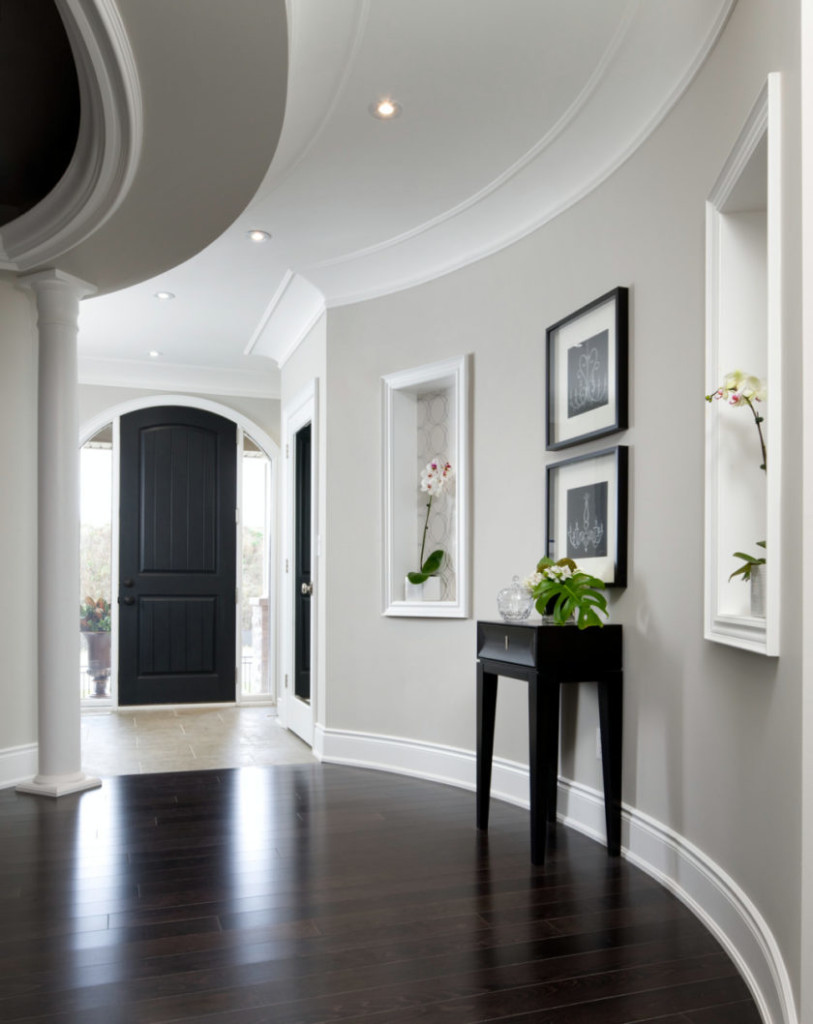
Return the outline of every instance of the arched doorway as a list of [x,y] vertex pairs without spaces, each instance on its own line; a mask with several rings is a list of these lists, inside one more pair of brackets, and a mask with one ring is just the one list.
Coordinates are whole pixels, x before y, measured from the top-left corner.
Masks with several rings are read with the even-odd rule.
[[[86,705],[117,707],[119,703],[118,677],[120,609],[113,595],[119,596],[119,551],[121,418],[135,412],[163,407],[186,407],[212,413],[234,423],[236,431],[237,520],[234,527],[238,566],[235,581],[235,682],[233,700],[239,703],[276,703],[277,692],[276,593],[276,518],[279,447],[259,425],[224,404],[182,395],[157,395],[112,406],[83,424],[79,439],[84,464],[95,459],[98,465],[92,471],[84,467],[82,476],[103,482],[100,510],[86,493],[83,497],[83,551],[93,555],[83,559],[84,574],[81,587],[82,621],[88,626],[87,598],[92,599],[101,630],[86,630],[82,645],[83,662],[80,666],[81,698]],[[100,564],[107,558],[107,570]],[[95,635],[106,631],[106,637]]]

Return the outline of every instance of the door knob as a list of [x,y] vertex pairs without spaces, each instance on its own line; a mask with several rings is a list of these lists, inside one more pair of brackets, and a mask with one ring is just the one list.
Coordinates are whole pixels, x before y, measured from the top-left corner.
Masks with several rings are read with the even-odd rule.
[[301,585],[301,594],[304,596],[311,596],[313,592],[313,582],[303,582]]
[[133,605],[135,602],[135,596],[128,594],[122,598],[122,602],[126,605]]

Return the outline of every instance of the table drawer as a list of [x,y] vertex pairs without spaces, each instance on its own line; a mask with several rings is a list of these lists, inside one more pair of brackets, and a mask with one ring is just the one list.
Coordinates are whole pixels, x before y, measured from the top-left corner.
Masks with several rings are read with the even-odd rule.
[[478,627],[478,638],[477,649],[478,657],[534,668],[537,664],[537,632],[523,626],[504,623],[479,622]]

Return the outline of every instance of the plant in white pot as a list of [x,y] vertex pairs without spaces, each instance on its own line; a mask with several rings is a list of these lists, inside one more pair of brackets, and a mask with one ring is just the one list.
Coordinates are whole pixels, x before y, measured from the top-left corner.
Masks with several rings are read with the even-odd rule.
[[407,573],[405,584],[406,600],[440,601],[440,578],[438,574],[445,556],[444,549],[436,549],[425,558],[425,551],[433,502],[448,486],[454,474],[450,462],[435,456],[420,473],[420,492],[428,495],[419,558],[419,569]]

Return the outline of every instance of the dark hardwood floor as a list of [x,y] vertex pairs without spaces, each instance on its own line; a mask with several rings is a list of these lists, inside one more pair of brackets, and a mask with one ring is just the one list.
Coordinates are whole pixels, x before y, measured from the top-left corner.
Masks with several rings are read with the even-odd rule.
[[506,1021],[516,1024],[614,1024],[655,1021],[665,1024],[758,1024],[759,1016],[745,985],[716,941],[680,903],[639,870],[561,825],[551,836],[546,866],[530,865],[528,812],[494,801],[488,838],[475,832],[474,794],[415,779],[338,766],[300,765],[121,777],[107,780],[101,789],[55,800],[0,791],[0,1021],[101,1024],[201,1021],[207,1024],[316,1024],[322,1022],[453,1024]]

